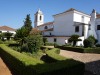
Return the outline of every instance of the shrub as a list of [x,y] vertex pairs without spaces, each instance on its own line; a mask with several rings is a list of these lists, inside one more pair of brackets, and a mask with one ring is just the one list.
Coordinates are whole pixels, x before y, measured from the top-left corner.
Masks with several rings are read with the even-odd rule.
[[36,36],[32,35],[34,36],[31,35],[27,37],[26,36],[25,41],[28,46],[29,50],[31,53],[36,52],[39,50],[43,43],[42,38],[42,36],[40,35],[34,35]]
[[27,44],[23,44],[21,47],[21,52],[30,52],[32,51],[29,51],[28,45]]
[[48,46],[54,46],[54,43],[52,43],[46,42],[45,45]]
[[96,47],[100,47],[100,44],[96,44]]
[[97,42],[97,41],[94,36],[90,36],[86,39],[85,39],[83,43],[84,43],[84,47],[86,48],[87,47],[94,47],[94,46]]
[[80,36],[75,34],[71,36],[68,40],[69,42],[73,42],[73,46],[76,46],[77,41],[81,41],[81,39],[78,39],[79,37]]
[[44,47],[46,44],[47,40],[48,39],[44,37],[43,39]]
[[90,47],[90,41],[87,39],[86,39],[83,41],[84,45],[85,48]]
[[[4,45],[4,44],[0,45],[0,54],[3,59],[6,62],[7,65],[9,65],[10,69],[12,70],[13,73],[13,75],[17,74],[16,75],[61,75],[62,74],[62,75],[83,75],[84,74],[84,64],[78,61],[76,61],[72,59],[67,59],[59,56],[58,54],[54,53],[52,50],[49,50],[49,52],[47,52],[50,57],[53,57],[55,59],[58,60],[57,62],[51,63],[48,64],[43,62],[43,61],[37,60],[37,59],[30,57],[15,51],[13,50],[12,49]],[[52,51],[51,53],[50,51]],[[52,53],[53,52],[53,54]],[[55,51],[55,50],[54,50]],[[51,54],[52,54],[52,55]]]
[[84,49],[79,47],[73,47],[61,46],[56,47],[64,50],[65,50],[77,52],[83,53],[84,51]]
[[96,48],[84,48],[84,53],[95,53],[100,54],[100,47]]

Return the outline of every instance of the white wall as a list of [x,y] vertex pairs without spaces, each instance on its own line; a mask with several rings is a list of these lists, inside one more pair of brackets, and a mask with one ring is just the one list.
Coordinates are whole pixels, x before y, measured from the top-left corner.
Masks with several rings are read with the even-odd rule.
[[69,36],[73,34],[73,29],[74,31],[73,24],[73,11],[69,11],[71,12],[62,13],[64,14],[55,15],[54,18],[54,34],[58,36],[59,35],[65,36],[63,35]]
[[0,31],[2,31],[2,33],[9,32],[9,33],[13,33],[12,37],[15,37],[13,36],[17,33],[15,31],[11,31],[1,30]]
[[97,30],[97,25],[100,25],[100,18],[96,19],[96,28],[95,26],[97,35],[99,45],[100,43],[100,30]]
[[[73,21],[76,22],[85,23],[86,25],[84,27],[84,37],[87,38],[88,34],[87,35],[88,31],[88,25],[90,21],[90,16],[83,13],[82,13],[75,11],[74,10],[74,14]],[[82,36],[82,25],[79,25],[80,29],[81,30],[77,33],[74,33],[79,35]],[[83,15],[83,19],[82,17]]]
[[64,45],[65,44],[65,40],[68,40],[69,38],[69,37],[46,37],[48,41],[48,42],[53,43],[54,43],[54,39],[55,38],[56,38],[57,41],[55,43],[59,44],[60,45]]
[[85,36],[77,38],[82,40],[83,41],[78,41],[76,45],[79,46],[83,46],[84,44],[83,45],[84,37]]
[[40,26],[37,28],[40,30],[46,30],[44,29],[45,27],[46,26],[49,28],[47,29],[53,28],[53,27],[52,23],[51,25],[46,25]]

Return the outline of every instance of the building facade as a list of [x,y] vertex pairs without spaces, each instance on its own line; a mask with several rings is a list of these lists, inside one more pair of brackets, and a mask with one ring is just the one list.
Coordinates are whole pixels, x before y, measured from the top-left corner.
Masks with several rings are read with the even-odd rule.
[[80,36],[79,39],[83,40],[78,42],[77,43],[78,47],[79,45],[83,45],[83,43],[84,39],[89,38],[87,37],[91,35],[94,36],[97,40],[98,38],[98,43],[100,43],[100,15],[95,13],[97,12],[94,9],[90,15],[89,15],[85,13],[72,8],[68,10],[64,12],[57,14],[53,15],[54,21],[52,22],[44,23],[44,19],[43,21],[44,17],[42,11],[38,10],[35,15],[35,19],[34,24],[35,22],[35,28],[37,28],[42,31],[43,36],[47,38],[49,40],[47,41],[52,43],[56,42],[58,44],[63,45],[67,42],[71,35],[76,34]]
[[[4,26],[0,26],[0,34],[3,33],[7,33],[5,32],[12,33],[12,37],[11,35],[12,39],[14,37],[16,33],[16,29],[10,28],[12,27]],[[8,38],[3,38],[6,40]]]

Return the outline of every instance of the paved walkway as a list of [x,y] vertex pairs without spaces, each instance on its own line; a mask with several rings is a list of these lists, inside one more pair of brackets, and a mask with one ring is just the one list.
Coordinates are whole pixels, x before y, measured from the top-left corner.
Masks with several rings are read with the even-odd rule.
[[0,75],[12,75],[10,71],[1,58],[0,59]]
[[90,71],[96,75],[100,75],[100,54],[94,54],[84,53],[70,52],[72,51],[61,50],[60,55],[68,58],[73,58],[74,59],[82,62],[85,63],[85,69],[88,71]]

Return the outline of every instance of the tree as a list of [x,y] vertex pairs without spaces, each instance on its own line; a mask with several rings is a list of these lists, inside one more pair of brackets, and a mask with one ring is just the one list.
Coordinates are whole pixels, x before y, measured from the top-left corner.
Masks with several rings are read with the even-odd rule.
[[21,40],[21,43],[23,43],[24,38],[27,37],[32,29],[32,23],[30,19],[30,15],[28,14],[25,19],[24,24],[23,26],[16,31],[15,40]]
[[25,33],[29,34],[32,29],[32,23],[30,18],[30,14],[29,13],[26,17],[25,21],[24,22],[23,28],[24,28],[28,31]]
[[23,38],[28,36],[28,34],[26,34],[27,30],[23,27],[19,29],[16,31],[15,39],[23,39]]
[[37,52],[43,44],[43,39],[42,35],[41,35],[39,30],[35,28],[31,30],[30,34],[26,37],[24,38],[22,48],[21,47],[22,50],[20,51],[31,52],[29,53]]
[[7,40],[11,40],[10,39],[13,34],[14,33],[6,32],[5,33],[1,33],[0,36],[2,39],[3,41],[4,39],[5,37]]
[[86,39],[85,39],[83,43],[84,43],[84,47],[86,48],[87,47],[94,47],[94,45],[98,42],[97,39],[96,40],[94,36],[90,36]]
[[31,35],[27,37],[26,36],[25,40],[28,46],[29,50],[29,52],[34,53],[32,52],[37,52],[39,50],[43,43],[43,40],[41,39],[43,39],[41,35],[37,35],[33,36],[35,35]]
[[73,46],[75,46],[77,42],[77,41],[81,41],[81,39],[78,39],[79,37],[80,36],[75,34],[71,36],[68,40],[68,41],[73,42]]

